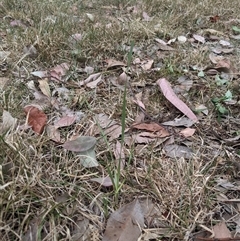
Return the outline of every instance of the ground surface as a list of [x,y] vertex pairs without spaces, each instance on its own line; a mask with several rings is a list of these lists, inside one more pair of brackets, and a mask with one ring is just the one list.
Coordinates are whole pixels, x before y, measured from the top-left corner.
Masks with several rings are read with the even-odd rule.
[[[1,116],[0,137],[0,240],[158,240],[236,240],[240,227],[239,173],[240,169],[240,116],[239,112],[240,74],[240,48],[240,4],[239,0],[227,1],[174,1],[170,0],[114,1],[103,0],[99,1],[46,1],[0,0],[0,112]],[[176,95],[174,105],[164,96],[167,90],[158,86],[167,80]],[[176,108],[182,100],[194,113],[189,114]],[[191,121],[191,115],[197,116],[198,121]],[[79,143],[71,142],[74,138]]]

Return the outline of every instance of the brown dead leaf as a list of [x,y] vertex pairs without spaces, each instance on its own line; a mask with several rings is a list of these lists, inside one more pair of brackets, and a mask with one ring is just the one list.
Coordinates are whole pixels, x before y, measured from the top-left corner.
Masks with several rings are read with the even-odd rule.
[[190,137],[194,134],[196,130],[192,128],[187,128],[183,129],[181,132],[180,130],[180,134],[184,136],[185,138]]
[[146,115],[142,112],[140,112],[135,118],[134,123],[138,124],[144,122],[145,116]]
[[92,89],[97,87],[96,86],[102,81],[102,76],[101,74],[98,78],[93,81],[86,84],[87,88],[88,87]]
[[145,106],[141,100],[142,98],[142,92],[140,92],[134,96],[136,97],[134,98],[133,99],[134,104],[135,103],[141,108],[145,110]]
[[48,79],[46,78],[44,79],[38,80],[39,84],[39,87],[43,94],[50,98],[51,96],[51,91],[48,83]]
[[218,61],[215,67],[207,67],[205,70],[206,73],[210,75],[214,75],[219,73],[217,72],[222,72],[227,73],[227,74],[232,72],[234,73],[235,71],[231,65],[231,63],[229,59],[225,58],[221,59],[223,60]]
[[164,78],[162,78],[158,80],[157,83],[159,86],[164,96],[178,109],[189,118],[194,121],[198,121],[198,119],[196,116],[185,103],[178,98],[172,89],[169,82]]
[[126,64],[120,61],[119,61],[112,59],[108,59],[104,61],[109,65],[107,65],[107,69],[109,69],[113,68],[126,66]]
[[143,61],[145,62],[141,64],[142,69],[146,71],[151,69],[153,65],[154,61],[155,60],[148,59],[150,60]]
[[138,240],[139,236],[141,235],[142,229],[144,225],[144,214],[143,214],[141,206],[138,200],[136,198],[136,200],[122,207],[113,213],[111,215],[109,219],[108,220],[106,229],[102,240],[105,241],[134,241]]
[[132,125],[132,128],[135,129],[141,130],[145,130],[156,133],[159,133],[161,137],[165,137],[169,135],[168,131],[162,126],[161,126],[158,124],[153,122],[151,123],[144,123],[136,124]]
[[63,63],[61,64],[60,64],[51,69],[50,72],[51,80],[54,80],[63,81],[63,75],[64,77],[69,69],[69,65],[67,63]]
[[109,140],[111,141],[118,138],[122,133],[122,127],[120,125],[116,124],[117,125],[113,125],[105,130],[104,133],[108,135],[109,136],[110,136]]
[[79,81],[78,84],[80,86],[86,85],[88,83],[92,81],[92,82],[96,80],[100,77],[101,77],[101,73],[94,73],[96,74],[91,74],[88,78],[82,81]]
[[72,125],[76,120],[76,116],[65,116],[61,118],[55,123],[54,127],[57,129],[62,127],[66,127]]
[[125,136],[125,137],[124,141],[126,145],[131,146],[135,144],[147,144],[153,142],[155,142],[157,146],[167,141],[169,137],[161,138],[163,137],[156,135],[158,134],[147,132],[141,132],[141,133],[130,135],[132,136]]
[[217,69],[221,68],[225,68],[230,69],[231,67],[231,65],[230,60],[225,58],[226,59],[223,59],[217,62],[217,65],[214,67]]
[[98,125],[102,128],[106,128],[116,124],[116,121],[110,119],[109,116],[105,115],[107,114],[101,113],[96,115],[95,116],[94,118],[97,124]]
[[146,219],[146,224],[148,228],[159,228],[168,227],[168,226],[165,220],[167,219],[164,216],[163,218],[162,210],[159,209],[157,205],[154,204],[150,198],[142,198],[144,199],[140,199],[139,202],[141,206],[144,215],[145,221]]
[[48,71],[35,71],[30,73],[32,74],[32,75],[39,78],[47,78],[49,76]]
[[51,125],[47,125],[46,128],[46,132],[48,137],[53,141],[57,143],[62,143],[60,134],[59,130],[54,127],[56,126]]
[[42,133],[45,126],[47,122],[47,117],[45,113],[37,108],[33,106],[27,106],[25,107],[24,108],[24,112],[26,113],[27,117],[28,125],[32,127],[33,131],[39,134],[41,134]]
[[216,239],[231,239],[232,235],[231,237],[231,233],[227,227],[225,223],[226,222],[221,222],[217,224],[213,227],[214,237]]
[[126,84],[129,79],[130,79],[128,75],[124,72],[121,74],[120,75],[117,79],[117,83],[120,85],[125,85],[125,82]]
[[188,92],[191,88],[193,84],[193,81],[187,77],[185,76],[180,76],[177,81],[179,84],[174,86],[174,88],[173,89],[176,94],[181,93],[183,93]]

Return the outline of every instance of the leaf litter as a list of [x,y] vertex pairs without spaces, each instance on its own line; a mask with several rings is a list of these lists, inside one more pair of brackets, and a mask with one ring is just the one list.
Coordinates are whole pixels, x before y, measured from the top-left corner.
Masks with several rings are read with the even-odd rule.
[[[169,206],[161,199],[166,187],[171,183],[165,184],[165,178],[160,174],[164,166],[161,159],[168,163],[167,175],[171,176],[172,169],[171,162],[161,156],[167,156],[180,163],[188,158],[188,163],[192,162],[195,169],[196,162],[205,162],[197,159],[194,149],[189,148],[186,143],[191,144],[191,138],[196,130],[190,127],[195,124],[198,131],[193,140],[200,146],[206,146],[206,153],[202,154],[212,168],[209,153],[212,145],[207,145],[205,138],[210,139],[212,127],[219,124],[214,123],[215,117],[212,111],[211,103],[206,104],[209,97],[209,88],[213,85],[222,81],[218,86],[230,85],[232,79],[238,76],[233,64],[237,60],[232,59],[236,49],[234,45],[234,37],[237,41],[238,26],[228,26],[228,30],[222,32],[212,29],[214,25],[207,29],[202,29],[190,39],[188,34],[182,32],[182,36],[175,36],[171,33],[164,35],[164,40],[154,39],[159,44],[147,46],[147,52],[143,47],[133,46],[134,63],[126,68],[125,56],[116,56],[112,53],[107,58],[102,56],[95,49],[94,58],[100,60],[101,64],[97,66],[89,64],[95,68],[86,66],[90,63],[79,62],[77,79],[71,80],[75,74],[67,62],[45,70],[31,72],[32,76],[39,78],[31,88],[34,99],[27,107],[24,103],[27,122],[35,132],[44,135],[44,127],[48,136],[59,144],[65,149],[73,151],[75,160],[85,167],[96,167],[100,165],[101,169],[98,174],[100,178],[88,178],[93,174],[87,174],[87,178],[83,175],[79,178],[79,165],[69,176],[74,176],[74,180],[80,179],[83,186],[85,178],[98,183],[103,186],[108,187],[113,185],[108,175],[100,175],[107,171],[102,156],[110,150],[96,141],[96,137],[100,139],[106,135],[106,139],[113,154],[114,159],[123,161],[121,168],[121,178],[125,178],[126,170],[136,172],[136,182],[144,186],[146,180],[143,181],[141,175],[145,176],[144,170],[151,167],[154,154],[161,166],[151,172],[151,183],[155,183],[155,171],[159,171],[158,179],[164,183],[164,188],[160,183],[155,186],[157,201],[165,207]],[[149,204],[139,201],[129,204],[131,208],[122,205],[123,209],[116,210],[117,220],[113,221],[112,214],[108,221],[104,239],[112,236],[111,229],[121,240],[130,238],[134,236],[133,241],[141,236],[141,232],[150,236],[144,236],[144,240],[157,239],[162,235],[166,237],[167,230],[160,234],[156,231],[144,230],[142,215],[146,219],[144,208]],[[162,107],[162,98],[159,102],[153,89],[149,99],[142,100],[141,94],[143,90],[151,88],[155,80],[154,71],[158,71],[165,76],[165,64],[170,60],[174,62],[166,65],[175,74],[170,80],[175,79],[177,84],[171,86],[166,79],[156,82],[165,97],[164,102],[169,101],[186,116],[179,118],[171,107],[167,110]],[[186,48],[190,44],[195,49],[187,48],[187,55],[199,55],[210,52],[209,59],[214,66],[207,67],[200,61],[197,74],[185,65],[179,67],[174,58],[181,48]],[[119,105],[113,110],[111,105],[115,105],[116,99],[122,97],[123,86],[128,82],[133,88],[131,95],[136,96],[129,101],[127,96],[127,108],[126,129],[124,129],[124,141],[120,142],[123,132],[123,127],[119,120]],[[221,124],[229,138],[223,138],[218,140],[235,143],[226,152],[233,159],[239,157],[234,152],[238,139],[238,123],[231,123],[231,116],[227,116],[228,128]],[[178,218],[179,212],[172,204],[172,211],[158,210],[151,215],[155,216],[158,214],[160,220],[162,213],[170,215],[164,219],[169,223],[174,224],[176,229],[180,230],[182,225],[184,232],[189,228],[189,223],[184,223]],[[71,240],[89,240],[89,234],[85,231],[93,227],[84,216],[71,231],[73,235]],[[140,10],[141,5],[127,7],[128,17],[139,14],[141,23],[155,22],[156,16],[146,10]],[[88,35],[84,32],[71,35],[68,41],[69,48],[75,51],[87,39]],[[2,124],[3,130],[12,130],[16,125],[16,119],[11,116],[10,112],[3,111]],[[213,233],[220,233],[220,229],[225,231],[213,238],[221,239],[232,238],[227,233],[226,223],[213,227]],[[85,17],[95,30],[101,26],[96,14],[86,13]],[[138,149],[141,145],[143,151],[137,153],[130,167],[124,162],[131,151],[130,147]],[[24,29],[31,27],[28,22],[18,20],[9,24]],[[184,102],[179,99],[181,95],[190,102],[194,99],[194,104],[197,117]],[[230,195],[227,191],[238,191],[238,186],[225,184],[225,194]],[[104,194],[95,192],[92,202],[105,203],[99,197]],[[223,95],[228,99],[235,98],[235,93],[227,89]],[[113,82],[107,78],[110,72],[116,79],[117,92],[112,86]],[[216,15],[207,20],[212,23],[221,22],[223,18]],[[84,109],[88,114],[88,110],[93,115],[81,120],[84,115],[82,109],[86,104],[90,109]],[[127,221],[121,227],[119,232],[115,230],[118,224],[122,225],[121,219],[121,215],[126,217]],[[128,19],[123,16],[115,20],[124,24],[128,23]],[[142,167],[139,160],[143,155],[147,156],[147,161]],[[205,173],[200,170],[188,179],[189,179],[201,176]],[[150,53],[151,46],[158,49],[158,56]],[[182,180],[175,179],[176,175],[172,177],[175,186],[180,185]],[[230,29],[234,31],[230,41],[226,33]],[[199,94],[202,98],[196,101],[195,96],[191,96],[192,92]],[[198,215],[191,213],[199,229],[198,222]],[[135,186],[135,176],[131,176],[131,181],[126,183],[127,188],[133,180]],[[105,6],[111,12],[119,7]],[[151,226],[152,216],[147,222],[147,229]],[[223,161],[220,165],[229,167],[229,163]],[[4,87],[8,81],[0,77]],[[181,203],[185,206],[185,197],[183,193]],[[120,40],[118,45],[130,47],[130,44],[122,44]],[[86,97],[86,102],[82,101],[80,93]],[[96,103],[102,94],[104,101]],[[214,94],[219,94],[221,89],[217,87]],[[114,22],[107,26],[113,30]],[[106,93],[114,96],[110,101]],[[219,158],[215,169],[219,171]],[[78,140],[77,144],[73,142],[74,135]],[[95,224],[96,220],[98,215],[90,221]],[[67,168],[69,163],[64,160],[67,170],[72,171]],[[162,24],[155,24],[154,29],[159,25],[162,29]],[[154,203],[150,203],[152,208],[157,207]],[[141,215],[134,215],[137,209]],[[108,66],[100,66],[104,61]],[[151,37],[150,32],[145,32],[147,36]],[[38,45],[37,56],[41,51]],[[224,82],[223,72],[225,75],[227,82]],[[84,138],[93,138],[91,142]],[[187,208],[191,212],[195,207]],[[35,237],[35,233],[26,235]],[[120,4],[119,9],[126,9]],[[77,10],[76,6],[72,6],[71,9]],[[150,155],[147,148],[152,148]],[[95,153],[95,145],[97,145],[96,150],[100,153]],[[30,55],[27,48],[25,54]],[[140,110],[136,114],[131,111]],[[54,178],[56,170],[52,170]],[[75,84],[70,88],[70,82]],[[108,86],[107,91],[102,86]],[[99,157],[101,161],[101,166],[98,162]],[[181,201],[177,200],[176,207]],[[213,175],[209,173],[211,181]],[[92,9],[91,2],[88,8]],[[140,221],[135,220],[141,216]],[[128,227],[133,227],[130,232]],[[217,118],[222,119],[221,114]],[[85,136],[90,132],[91,136]],[[158,92],[157,97],[162,95]],[[197,141],[200,136],[201,142]],[[54,19],[50,15],[49,19]],[[32,45],[24,44],[28,47]],[[86,59],[91,59],[87,55]],[[140,93],[138,97],[135,93]],[[137,105],[132,105],[133,101]],[[218,80],[214,77],[219,76]],[[179,75],[183,76],[177,79]],[[28,109],[29,105],[32,111]],[[222,102],[227,105],[226,101]],[[210,140],[210,144],[214,143]]]

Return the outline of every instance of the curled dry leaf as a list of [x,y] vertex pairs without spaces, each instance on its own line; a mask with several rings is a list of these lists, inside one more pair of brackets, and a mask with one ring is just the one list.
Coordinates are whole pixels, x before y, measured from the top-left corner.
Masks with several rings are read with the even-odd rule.
[[164,78],[162,78],[158,80],[157,83],[159,86],[162,92],[167,99],[178,109],[189,118],[194,121],[198,121],[198,119],[196,116],[185,103],[178,98],[172,89],[169,82]]
[[221,68],[225,68],[230,70],[231,66],[230,60],[225,58],[226,59],[223,59],[217,62],[217,64],[215,68],[218,68],[216,69]]
[[209,56],[209,58],[213,64],[216,64],[220,61],[224,59],[224,57],[219,55],[213,54],[215,53],[210,53]]
[[133,100],[134,104],[135,103],[141,108],[145,110],[145,106],[141,100],[142,98],[142,92],[138,92],[140,93],[136,94],[134,99]]
[[155,41],[163,45],[167,45],[167,44],[164,40],[157,38],[155,38]]
[[108,59],[104,61],[109,65],[107,65],[107,69],[109,69],[113,68],[126,66],[126,64],[120,61],[119,61],[112,59]]
[[36,107],[32,106],[28,106],[24,107],[24,112],[26,113],[27,117],[28,125],[32,127],[33,131],[39,134],[41,134],[42,133],[47,122],[47,117],[45,113]]
[[97,87],[96,86],[102,81],[102,76],[100,75],[97,79],[93,81],[86,84],[87,88],[88,87],[92,89]]
[[80,86],[86,85],[88,83],[92,81],[94,81],[98,79],[100,75],[101,78],[101,74],[99,73],[94,73],[96,74],[91,74],[88,78],[82,81],[79,81],[78,84]]

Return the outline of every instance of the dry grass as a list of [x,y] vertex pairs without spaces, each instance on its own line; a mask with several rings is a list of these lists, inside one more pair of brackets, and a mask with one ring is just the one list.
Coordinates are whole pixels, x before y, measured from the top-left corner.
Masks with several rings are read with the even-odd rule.
[[[0,237],[1,241],[20,240],[101,240],[109,214],[114,210],[138,197],[149,197],[161,211],[156,222],[145,228],[157,233],[161,228],[165,228],[157,240],[191,240],[193,234],[220,221],[217,198],[216,181],[218,177],[226,177],[231,181],[238,181],[237,170],[234,165],[239,161],[239,146],[223,142],[222,139],[236,136],[239,132],[239,106],[229,106],[229,116],[218,121],[218,116],[211,99],[223,96],[227,90],[216,86],[213,77],[207,76],[203,79],[198,78],[196,73],[189,70],[191,66],[205,67],[209,65],[208,53],[204,47],[194,47],[189,43],[173,46],[178,50],[158,56],[153,49],[155,45],[154,38],[159,38],[167,40],[180,35],[190,36],[194,33],[203,34],[203,29],[214,29],[222,32],[228,37],[234,24],[239,26],[240,5],[239,1],[174,1],[170,0],[114,1],[105,0],[101,1],[33,1],[1,0],[0,5],[0,51],[11,51],[10,56],[6,60],[0,59],[0,77],[8,77],[8,83],[0,92],[0,113],[7,109],[18,121],[18,127],[0,135]],[[123,92],[111,84],[111,79],[120,75],[121,70],[106,70],[105,60],[111,58],[127,62],[131,40],[138,49],[139,56],[134,52],[133,57],[152,58],[161,68],[159,72],[131,72],[131,83],[141,82],[145,84],[144,88],[133,86],[134,94],[144,91],[147,111],[155,120],[162,121],[172,120],[180,114],[165,102],[154,84],[157,79],[164,76],[173,83],[187,70],[194,83],[185,100],[191,105],[202,103],[208,107],[210,113],[195,126],[197,133],[187,140],[175,135],[175,143],[184,143],[194,149],[195,155],[191,160],[168,158],[161,145],[150,144],[126,147],[127,166],[121,171],[120,180],[123,184],[118,196],[111,188],[100,187],[89,179],[109,174],[108,170],[114,171],[116,167],[112,159],[113,152],[111,142],[106,143],[100,137],[96,148],[98,160],[102,167],[94,168],[83,168],[76,157],[51,141],[45,134],[37,135],[30,131],[21,130],[20,125],[24,124],[26,118],[22,108],[33,101],[34,97],[27,87],[27,83],[34,79],[31,75],[31,71],[48,69],[67,61],[71,66],[68,77],[73,81],[83,80],[88,76],[78,71],[85,66],[93,66],[95,72],[103,71],[106,79],[97,89],[90,90],[83,87],[79,90],[67,86],[72,92],[72,96],[65,104],[83,112],[85,116],[75,125],[64,129],[63,134],[67,141],[73,134],[86,135],[91,132],[95,114],[104,113],[121,124]],[[130,126],[140,111],[131,101],[131,90],[127,88],[126,107],[126,126]],[[69,36],[80,32],[84,38],[73,49],[69,43]],[[37,55],[32,58],[24,54],[23,48],[32,44],[36,47]],[[239,82],[235,79],[228,87],[236,97],[239,93]],[[239,66],[239,49],[229,56],[235,67]],[[24,26],[10,27],[11,20],[21,20]],[[49,107],[46,111],[50,120],[58,114]],[[153,17],[152,21],[142,21],[142,11]],[[220,21],[212,24],[208,17],[220,15]],[[230,198],[237,198],[238,191],[224,193]],[[49,83],[52,90],[57,86],[65,86],[58,83]],[[91,21],[85,13],[94,14],[95,20]],[[85,230],[85,236],[80,237],[81,231],[78,226]],[[132,13],[134,5],[138,10],[137,14]],[[239,40],[233,40],[236,47]],[[36,236],[30,239],[30,232]]]

